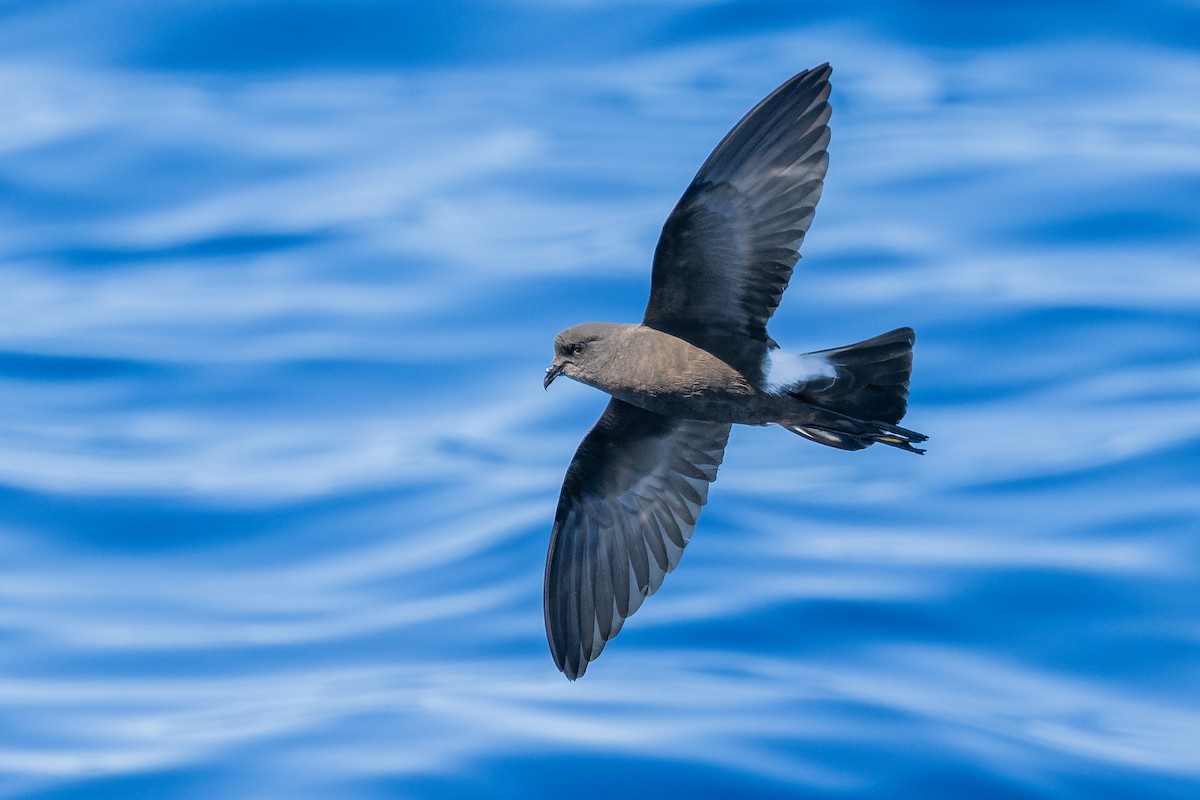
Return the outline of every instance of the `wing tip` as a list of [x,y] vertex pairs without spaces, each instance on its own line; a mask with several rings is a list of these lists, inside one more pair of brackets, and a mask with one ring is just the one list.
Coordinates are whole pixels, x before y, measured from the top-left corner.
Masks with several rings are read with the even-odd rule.
[[804,81],[810,81],[815,84],[827,83],[832,75],[832,67],[830,62],[826,61],[817,66],[803,70],[797,74],[784,85]]
[[559,648],[555,647],[552,639],[551,644],[551,654],[556,667],[569,681],[574,682],[584,675],[592,659],[587,658],[581,649],[577,649],[575,658],[563,657]]

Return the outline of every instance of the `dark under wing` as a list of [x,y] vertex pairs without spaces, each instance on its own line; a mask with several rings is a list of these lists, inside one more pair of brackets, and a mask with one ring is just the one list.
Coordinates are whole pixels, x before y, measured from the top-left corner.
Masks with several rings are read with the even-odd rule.
[[665,417],[614,399],[580,445],[568,469],[561,492],[547,557],[544,600],[545,623],[551,652],[557,666],[572,680],[580,676],[648,596],[654,593],[679,562],[721,463],[731,425]]
[[828,166],[829,65],[796,74],[748,113],[712,152],[666,221],[655,254],[650,298],[643,323],[680,337],[710,351],[747,375],[757,373],[769,340],[765,328],[791,278],[799,248],[813,217]]

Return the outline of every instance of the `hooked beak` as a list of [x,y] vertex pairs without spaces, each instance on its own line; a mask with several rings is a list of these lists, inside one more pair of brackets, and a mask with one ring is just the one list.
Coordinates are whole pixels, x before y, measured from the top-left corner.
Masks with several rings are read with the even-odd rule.
[[565,361],[562,362],[556,361],[551,366],[546,369],[546,374],[544,380],[544,389],[548,389],[550,385],[559,374],[561,374],[566,365]]

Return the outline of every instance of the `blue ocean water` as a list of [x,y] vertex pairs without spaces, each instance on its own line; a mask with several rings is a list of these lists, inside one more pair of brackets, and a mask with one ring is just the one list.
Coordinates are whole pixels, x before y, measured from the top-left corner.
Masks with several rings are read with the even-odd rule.
[[[1195,798],[1200,792],[1200,14],[1196,2],[810,5],[783,2],[464,0],[438,3],[94,0],[0,6],[0,722],[0,796],[42,798],[358,798],[690,796],[996,798]],[[795,278],[771,329],[793,351],[838,346],[905,324],[919,331],[908,425],[933,437],[923,459],[881,447],[854,454],[818,447],[778,429],[738,429],[684,562],[579,682],[564,681],[547,655],[540,606],[544,553],[563,470],[606,398],[570,381],[540,387],[554,332],[584,319],[637,320],[659,226],[707,152],[746,110],[792,73],[828,60],[835,66],[830,177]]]

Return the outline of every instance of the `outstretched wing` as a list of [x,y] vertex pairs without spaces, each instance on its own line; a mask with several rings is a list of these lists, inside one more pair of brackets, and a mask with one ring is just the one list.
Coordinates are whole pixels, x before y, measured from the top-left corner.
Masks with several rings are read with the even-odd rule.
[[660,416],[614,398],[578,449],[568,469],[561,492],[547,558],[544,601],[545,621],[550,648],[557,667],[573,680],[580,676],[648,595],[653,594],[680,561],[722,459],[731,425]]
[[769,341],[765,328],[790,280],[801,243],[814,215],[828,165],[830,68],[828,64],[795,75],[748,113],[719,144],[700,169],[664,225],[654,258],[651,292],[643,323],[687,340],[723,358],[737,369],[757,369]]

